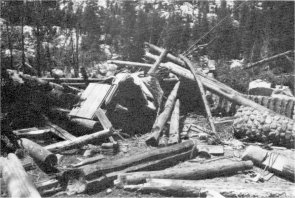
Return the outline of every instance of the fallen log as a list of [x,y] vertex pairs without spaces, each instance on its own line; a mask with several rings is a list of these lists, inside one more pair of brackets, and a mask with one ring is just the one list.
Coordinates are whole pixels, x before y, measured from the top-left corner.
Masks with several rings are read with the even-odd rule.
[[154,65],[152,64],[143,63],[133,62],[128,61],[112,60],[108,60],[107,63],[121,65],[133,66],[140,67],[150,68]]
[[33,137],[35,138],[39,136],[41,137],[45,135],[46,134],[51,133],[51,129],[50,127],[44,128],[39,128],[33,127],[35,128],[30,128],[15,130],[13,130],[13,133],[19,137]]
[[275,185],[267,183],[259,183],[259,185],[250,183],[234,182],[222,181],[214,181],[208,180],[204,181],[182,180],[160,179],[147,179],[147,183],[138,185],[125,185],[123,190],[132,191],[137,191],[145,193],[158,192],[158,193],[170,196],[185,196],[200,197],[207,196],[207,191],[212,191],[219,192],[222,196],[229,197],[286,197],[295,197],[295,192],[293,186],[285,184]]
[[169,137],[168,144],[180,143],[181,142],[179,126],[179,116],[180,102],[178,98],[175,103],[175,104],[171,117],[169,132]]
[[41,162],[47,166],[51,167],[56,165],[58,160],[56,155],[47,150],[38,144],[32,141],[25,138],[22,138],[18,140],[18,143],[20,147],[24,148],[33,159],[38,161]]
[[168,169],[159,171],[153,171],[129,173],[123,174],[124,180],[129,184],[137,184],[142,183],[148,178],[152,178],[175,179],[179,179],[196,180],[200,179],[218,177],[218,176],[231,175],[244,170],[250,169],[253,167],[253,163],[250,161],[242,161],[222,160],[217,161],[213,161],[205,164],[199,164],[193,167],[179,168]]
[[10,153],[7,158],[5,158],[1,157],[1,163],[3,179],[5,184],[6,184],[8,192],[10,197],[24,197],[37,198],[41,197],[39,193],[36,189],[31,179],[25,171],[20,161],[15,154]]
[[76,139],[76,137],[68,132],[57,125],[49,121],[49,119],[45,116],[43,117],[46,119],[45,124],[49,127],[51,127],[51,132],[55,134],[61,138],[67,140],[72,140]]
[[191,71],[194,76],[195,80],[196,81],[201,94],[202,99],[205,109],[207,115],[211,128],[212,131],[215,135],[216,133],[216,131],[214,123],[210,109],[206,96],[206,94],[202,83],[200,78],[197,74],[196,71],[197,71],[192,64],[185,56],[181,55],[180,56],[188,66],[189,67]]
[[242,159],[245,160],[249,160],[253,161],[253,163],[264,168],[268,169],[278,175],[285,177],[294,182],[295,180],[295,174],[294,159],[290,158],[287,157],[281,154],[275,152],[271,152],[261,148],[257,146],[249,146],[243,154]]
[[265,63],[275,60],[279,58],[284,57],[287,55],[294,53],[295,52],[291,50],[289,51],[288,51],[278,54],[275,55],[261,60],[251,64],[246,65],[243,69],[247,69],[259,66]]
[[141,154],[131,156],[109,162],[109,161],[94,165],[87,165],[82,168],[81,169],[87,180],[95,179],[99,177],[103,174],[122,170],[132,166],[150,162],[168,157],[190,151],[193,147],[195,142],[191,141],[187,141],[179,144],[166,147],[158,149],[154,149]]
[[176,101],[177,94],[180,84],[180,82],[177,82],[166,101],[163,112],[157,117],[155,122],[152,128],[151,134],[145,141],[147,145],[156,146],[158,145],[160,137],[161,137],[163,129],[167,121],[171,115],[175,101]]
[[73,140],[69,140],[55,143],[47,146],[44,148],[46,149],[53,152],[59,152],[70,149],[79,147],[89,143],[93,141],[101,139],[109,136],[112,135],[112,131],[111,131],[107,129],[95,133],[78,137]]
[[99,122],[92,120],[81,118],[76,118],[74,117],[70,119],[70,122],[76,127],[77,127],[81,129],[80,131],[83,133],[91,131],[99,131],[97,130],[101,129],[101,124]]
[[[250,106],[260,111],[273,112],[273,111],[258,104],[251,100],[244,97],[238,92],[234,90],[228,86],[220,82],[213,78],[209,77],[202,73],[198,71],[196,72],[200,77],[201,81],[205,87],[215,94],[222,96],[226,98],[230,101],[232,101],[241,105]],[[190,80],[195,81],[195,79],[192,73],[188,70],[170,62],[166,62],[168,63],[162,63],[160,66],[167,69],[173,73],[180,76]],[[145,56],[149,56],[148,52]],[[151,59],[154,55],[150,57]],[[169,56],[166,57],[169,58]]]

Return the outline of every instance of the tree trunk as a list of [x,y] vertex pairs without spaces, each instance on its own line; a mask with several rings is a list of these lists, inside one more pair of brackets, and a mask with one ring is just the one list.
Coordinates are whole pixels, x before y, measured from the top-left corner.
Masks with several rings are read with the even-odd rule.
[[36,31],[37,47],[36,51],[37,51],[36,53],[37,67],[38,76],[40,77],[42,76],[41,73],[42,73],[41,66],[42,68],[41,63],[41,55],[40,50],[41,46],[40,35],[40,28],[38,23],[36,26],[37,31]]
[[118,171],[125,169],[129,167],[141,164],[150,162],[168,157],[190,151],[193,147],[195,142],[191,141],[187,141],[176,145],[171,146],[144,152],[144,153],[131,156],[109,162],[106,162],[94,165],[89,165],[85,166],[82,170],[87,180],[95,179],[99,177],[103,174],[106,174],[111,172]]
[[11,31],[9,31],[9,26],[7,22],[6,26],[8,41],[9,48],[10,52],[10,68],[13,69],[13,51],[11,38],[12,26],[11,24]]
[[57,160],[58,162],[56,155],[43,148],[43,147],[36,143],[30,140],[24,138],[20,138],[22,139],[18,140],[19,145],[26,150],[33,159],[43,163],[44,164],[50,167],[51,167],[57,164]]
[[270,152],[257,146],[249,146],[244,153],[242,157],[243,160],[250,160],[254,163],[265,168],[265,167],[276,174],[280,175],[287,178],[292,181],[295,181],[295,171],[294,162],[295,162],[294,158],[291,158],[278,153],[272,152]]
[[33,183],[33,182],[25,171],[20,161],[15,154],[10,153],[7,158],[5,158],[1,157],[2,171],[3,179],[7,186],[7,187],[10,197],[24,197],[37,198],[41,198],[40,194],[39,193],[36,189]]
[[77,25],[76,30],[76,62],[75,60],[76,64],[75,65],[76,69],[74,70],[79,71],[79,27],[78,26],[80,25]]
[[201,181],[182,180],[162,179],[147,179],[147,183],[138,185],[128,185],[124,186],[124,190],[132,191],[136,190],[142,192],[149,192],[147,193],[156,192],[166,195],[170,196],[188,196],[199,197],[206,194],[207,191],[213,191],[218,192],[222,195],[226,197],[279,197],[283,196],[290,197],[294,197],[295,193],[293,189],[293,185],[283,184],[281,183],[280,185],[267,183],[259,183],[259,185],[251,183],[247,183],[224,181],[215,181],[211,180]]
[[166,101],[163,112],[157,117],[152,129],[151,133],[153,133],[147,138],[146,143],[147,145],[156,146],[158,145],[160,137],[161,137],[163,129],[167,121],[171,115],[177,95],[178,90],[180,85],[180,82],[177,82]]
[[24,10],[20,11],[22,12],[21,19],[21,31],[22,37],[21,35],[22,47],[22,66],[24,72],[25,66],[25,48],[24,44],[25,46],[24,41]]
[[45,149],[46,149],[53,152],[59,152],[70,149],[76,148],[84,145],[89,143],[93,141],[97,141],[100,139],[107,137],[111,135],[111,132],[108,130],[104,130],[91,134],[79,137],[73,140],[69,140],[52,144],[45,147]]
[[253,163],[250,161],[244,161],[246,162],[241,161],[223,160],[219,160],[217,161],[213,161],[208,163],[198,164],[198,166],[192,167],[180,168],[176,168],[157,171],[138,172],[125,174],[127,184],[136,184],[141,183],[146,180],[144,179],[151,178],[175,179],[181,179],[194,180],[212,178],[220,176],[236,174],[239,171],[250,169],[253,167]]

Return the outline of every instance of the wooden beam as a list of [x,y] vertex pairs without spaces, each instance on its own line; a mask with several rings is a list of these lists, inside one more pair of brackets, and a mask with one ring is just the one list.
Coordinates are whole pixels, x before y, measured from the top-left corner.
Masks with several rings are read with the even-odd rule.
[[108,63],[120,65],[134,66],[139,67],[152,68],[153,66],[153,64],[142,63],[136,62],[125,61],[115,60],[110,60],[106,62]]

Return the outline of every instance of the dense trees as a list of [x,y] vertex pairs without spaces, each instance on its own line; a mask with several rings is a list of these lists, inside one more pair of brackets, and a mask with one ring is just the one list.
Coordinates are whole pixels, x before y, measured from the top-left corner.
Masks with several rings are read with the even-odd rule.
[[[101,62],[114,57],[134,61],[141,61],[144,50],[143,42],[147,41],[164,47],[176,53],[183,53],[196,41],[200,44],[210,43],[206,51],[212,58],[226,60],[231,59],[244,58],[246,62],[253,62],[265,57],[285,51],[294,49],[294,2],[288,1],[234,1],[234,5],[230,5],[224,0],[218,2],[212,1],[174,2],[143,3],[132,1],[120,1],[116,0],[94,1],[58,0],[60,1],[1,1],[2,10],[1,15],[3,24],[1,31],[1,63],[7,67],[16,67],[27,62],[33,66],[40,76],[54,67],[73,69],[76,76],[81,66],[89,68]],[[281,59],[274,65],[279,65],[280,72],[290,71],[290,60]],[[189,54],[195,54],[192,49]],[[30,27],[32,31],[26,32]]]

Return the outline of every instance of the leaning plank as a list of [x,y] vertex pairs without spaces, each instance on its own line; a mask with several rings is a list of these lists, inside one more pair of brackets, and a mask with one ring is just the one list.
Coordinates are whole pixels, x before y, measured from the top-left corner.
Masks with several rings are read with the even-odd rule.
[[88,180],[97,178],[104,174],[108,173],[122,170],[132,166],[153,161],[182,153],[189,151],[193,148],[195,142],[191,141],[187,141],[179,144],[166,147],[158,149],[154,149],[149,151],[145,151],[144,153],[127,157],[116,160],[106,162],[93,165],[87,165],[82,168],[81,166],[81,169]]
[[171,118],[169,132],[169,137],[168,144],[180,143],[181,142],[179,126],[179,114],[180,102],[178,98],[175,103],[174,109],[172,113]]
[[291,181],[295,181],[295,166],[294,168],[295,161],[294,159],[278,153],[268,151],[257,146],[248,146],[242,157],[243,160],[251,160],[256,164],[263,167],[267,168],[277,174],[285,177],[291,180]]
[[250,169],[253,167],[253,163],[250,161],[243,161],[221,160],[214,161],[204,164],[199,164],[195,166],[191,167],[181,168],[176,168],[157,171],[150,171],[144,172],[146,171],[125,174],[125,181],[129,184],[135,184],[142,183],[147,178],[152,178],[175,179],[182,179],[195,180],[207,178],[211,178],[225,175],[229,175],[237,173],[239,171]]
[[70,149],[79,147],[89,143],[92,141],[104,138],[109,136],[113,133],[109,130],[107,129],[95,133],[78,137],[73,140],[69,140],[56,143],[46,146],[45,149],[46,149],[53,152],[59,152]]
[[259,185],[250,183],[233,182],[223,181],[222,182],[206,180],[207,181],[183,180],[159,179],[147,179],[147,183],[138,185],[128,185],[124,186],[124,190],[132,191],[137,190],[141,192],[157,192],[165,195],[182,196],[202,197],[206,196],[206,191],[213,191],[218,192],[222,195],[226,197],[289,197],[294,197],[295,195],[294,186],[285,184],[275,185],[271,185],[268,183],[259,183]]
[[36,189],[32,181],[29,177],[27,173],[25,171],[20,161],[15,154],[10,153],[7,158],[5,158],[1,157],[2,171],[3,179],[7,187],[10,197],[22,197],[37,198],[41,198],[40,194],[39,193]]
[[210,109],[206,96],[204,88],[200,78],[196,73],[196,70],[192,64],[190,60],[188,60],[185,56],[181,55],[180,56],[188,66],[189,67],[191,71],[194,76],[195,80],[196,81],[201,94],[202,100],[205,107],[205,109],[211,128],[212,132],[215,133],[216,133],[216,131],[214,123]]
[[146,139],[146,143],[147,145],[156,146],[158,145],[160,137],[161,137],[163,129],[167,121],[171,115],[175,101],[176,101],[177,94],[180,84],[180,82],[177,82],[166,101],[163,112],[157,117],[155,122],[152,128],[151,135]]
[[159,57],[154,64],[150,69],[147,74],[149,75],[153,75],[155,73],[163,59],[164,59],[168,52],[166,49],[162,51]]
[[57,164],[57,156],[38,144],[30,140],[25,138],[22,138],[18,140],[18,145],[19,143],[20,147],[24,148],[33,159],[43,163],[48,166],[51,167]]
[[98,108],[95,113],[96,116],[103,127],[105,129],[112,129],[112,125],[110,121],[105,114],[105,112],[100,108]]

